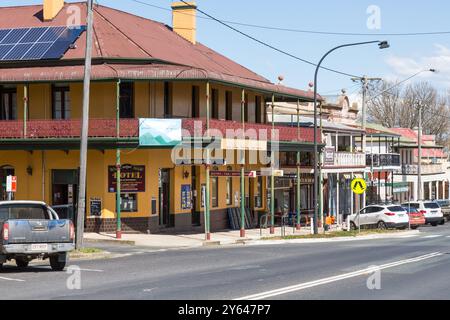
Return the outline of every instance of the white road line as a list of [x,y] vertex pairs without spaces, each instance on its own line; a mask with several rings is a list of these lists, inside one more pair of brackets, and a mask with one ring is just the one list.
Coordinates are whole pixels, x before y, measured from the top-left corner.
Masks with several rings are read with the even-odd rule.
[[443,235],[430,235],[422,237],[425,239],[429,239],[434,238],[443,237]]
[[96,272],[100,273],[104,272],[104,270],[94,269],[85,269],[81,268],[78,270],[82,271],[91,272]]
[[[260,300],[277,296],[306,289],[331,283],[347,279],[361,276],[369,274],[374,272],[374,268],[372,267],[357,271],[335,276],[304,283],[264,292],[239,298],[233,300]],[[418,262],[440,256],[444,255],[440,252],[436,252],[414,258],[399,261],[378,266],[377,270],[382,270],[395,267],[402,265]]]
[[0,280],[10,281],[19,282],[25,282],[25,280],[20,279],[8,278],[4,277],[0,277]]

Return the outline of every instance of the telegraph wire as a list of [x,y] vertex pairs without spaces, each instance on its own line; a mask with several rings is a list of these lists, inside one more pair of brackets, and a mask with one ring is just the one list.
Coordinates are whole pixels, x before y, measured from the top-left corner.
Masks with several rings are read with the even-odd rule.
[[[445,35],[450,35],[450,31],[439,31],[417,32],[393,33],[366,33],[344,32],[321,31],[311,30],[290,28],[274,26],[260,25],[234,21],[224,20],[220,20],[228,24],[246,27],[269,30],[286,32],[307,34],[324,35],[347,36],[374,36],[379,37],[383,36],[388,37],[403,37],[422,36]],[[143,1],[137,0],[130,0],[132,1],[141,4],[162,10],[170,12],[171,10],[167,8],[147,3]],[[198,18],[209,20],[216,20],[207,16],[198,16]],[[190,15],[189,13],[185,13],[183,14]]]

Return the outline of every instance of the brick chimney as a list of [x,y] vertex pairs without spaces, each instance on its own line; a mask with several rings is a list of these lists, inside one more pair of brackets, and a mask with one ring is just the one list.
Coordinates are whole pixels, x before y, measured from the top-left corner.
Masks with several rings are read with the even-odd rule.
[[43,13],[44,21],[49,21],[54,19],[58,14],[64,6],[64,0],[44,0],[43,9]]
[[181,36],[193,44],[196,44],[196,11],[197,7],[194,1],[185,3],[183,2],[176,2],[172,3],[172,26],[174,31]]

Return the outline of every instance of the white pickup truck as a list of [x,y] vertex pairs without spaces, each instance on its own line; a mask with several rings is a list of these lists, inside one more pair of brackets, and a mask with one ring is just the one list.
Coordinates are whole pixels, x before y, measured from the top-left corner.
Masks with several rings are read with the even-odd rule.
[[0,269],[6,262],[14,259],[19,268],[26,268],[31,260],[41,258],[50,260],[50,264],[53,270],[58,271],[62,271],[66,265],[68,252],[74,250],[75,245],[74,243],[75,235],[73,222],[69,220],[60,220],[56,212],[51,208],[42,202],[28,201],[7,201],[5,202],[0,202]]

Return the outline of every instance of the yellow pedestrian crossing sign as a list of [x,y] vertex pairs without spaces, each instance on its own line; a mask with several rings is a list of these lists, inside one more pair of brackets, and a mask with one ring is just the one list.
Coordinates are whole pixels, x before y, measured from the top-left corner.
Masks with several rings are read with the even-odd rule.
[[367,185],[364,179],[360,178],[355,178],[351,183],[351,187],[352,191],[356,194],[362,194],[366,191],[367,187]]

